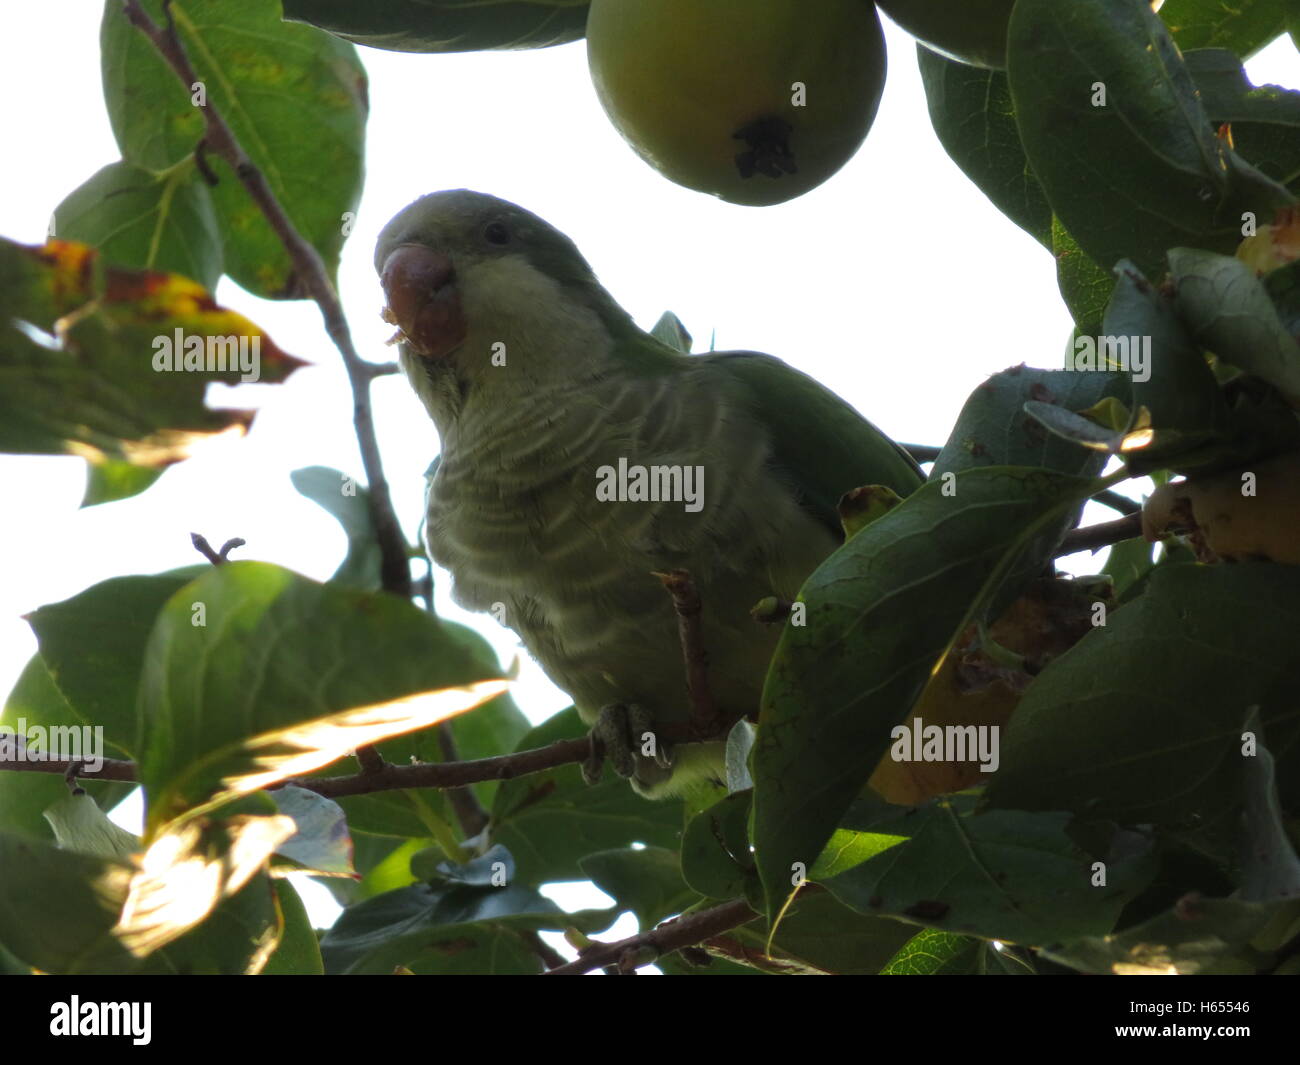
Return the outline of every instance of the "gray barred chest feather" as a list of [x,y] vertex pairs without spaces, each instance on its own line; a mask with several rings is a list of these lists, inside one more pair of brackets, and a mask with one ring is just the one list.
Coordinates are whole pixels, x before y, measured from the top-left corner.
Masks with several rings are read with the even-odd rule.
[[[748,609],[765,594],[792,597],[811,569],[836,546],[832,535],[798,506],[791,491],[770,472],[767,434],[748,414],[709,387],[693,387],[687,376],[601,381],[551,397],[538,397],[507,424],[480,425],[468,417],[445,442],[441,463],[430,486],[427,537],[432,558],[452,574],[454,599],[468,609],[492,611],[519,634],[529,651],[588,719],[609,702],[642,702],[664,720],[688,714],[675,613],[654,571],[689,569],[701,593],[711,689],[725,709],[737,714],[753,710],[778,631],[753,622]],[[698,511],[690,512],[684,500],[612,501],[597,497],[598,469],[618,467],[621,458],[628,468],[659,466],[700,468],[703,490]]]

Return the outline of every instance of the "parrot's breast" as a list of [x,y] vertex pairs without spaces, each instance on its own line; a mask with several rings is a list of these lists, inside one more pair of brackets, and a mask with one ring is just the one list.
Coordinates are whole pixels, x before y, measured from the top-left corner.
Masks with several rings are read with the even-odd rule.
[[765,429],[717,377],[688,366],[674,375],[609,377],[531,397],[505,418],[475,420],[471,410],[448,438],[429,490],[426,534],[432,559],[452,574],[454,600],[469,609],[491,612],[515,631],[554,682],[571,695],[588,722],[609,702],[639,703],[663,721],[689,716],[676,616],[669,596],[653,573],[681,567],[691,572],[701,597],[710,688],[722,711],[734,716],[754,713],[779,629],[755,623],[748,610],[765,595],[792,598],[810,571],[838,545],[832,534],[798,505],[793,491],[770,471],[771,443]]

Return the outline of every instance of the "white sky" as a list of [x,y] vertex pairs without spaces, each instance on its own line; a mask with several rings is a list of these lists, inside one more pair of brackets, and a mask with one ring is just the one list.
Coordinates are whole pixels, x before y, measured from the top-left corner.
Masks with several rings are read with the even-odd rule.
[[[1049,253],[1002,216],[947,158],[930,126],[911,39],[886,22],[890,68],[880,112],[864,147],[829,183],[788,204],[764,208],[737,207],[673,185],[640,161],[607,121],[589,82],[583,43],[532,52],[426,56],[359,50],[371,76],[366,188],[356,226],[345,249],[339,285],[362,356],[387,360],[380,294],[371,263],[375,235],[389,217],[415,197],[440,188],[468,187],[517,201],[571,235],[612,294],[648,329],[665,308],[677,312],[702,349],[750,348],[778,355],[840,393],[889,434],[908,442],[943,443],[967,394],[988,375],[1016,363],[1058,368],[1071,331]],[[197,562],[188,534],[198,530],[216,544],[237,535],[249,542],[232,557],[268,560],[325,580],[342,558],[345,538],[333,519],[292,490],[290,470],[320,463],[361,476],[345,375],[313,305],[263,302],[224,280],[217,297],[262,325],[283,348],[316,364],[295,374],[287,385],[213,389],[216,404],[262,407],[249,437],[220,444],[169,471],[147,493],[131,500],[80,510],[85,465],[76,457],[0,457],[0,692],[6,692],[37,645],[20,615],[112,576],[156,572]],[[99,2],[7,3],[0,53],[0,141],[11,149],[0,179],[0,235],[40,243],[55,205],[96,170],[119,157],[103,107],[98,42]],[[436,452],[436,434],[403,379],[390,376],[373,390],[382,451],[399,516],[412,538],[421,518],[423,471]],[[1246,64],[1251,80],[1300,87],[1300,55],[1285,37]],[[516,697],[528,717],[539,720],[569,702],[529,666]],[[473,619],[508,661],[517,646],[513,635],[482,616]],[[447,599],[445,575],[438,582],[440,614],[465,618]]]

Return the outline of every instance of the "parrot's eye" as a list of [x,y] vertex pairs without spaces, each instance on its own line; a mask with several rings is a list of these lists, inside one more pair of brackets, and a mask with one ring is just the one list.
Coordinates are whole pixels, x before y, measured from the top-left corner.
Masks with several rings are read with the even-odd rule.
[[498,221],[488,222],[483,231],[483,237],[488,243],[499,246],[509,245],[511,239],[509,230],[504,224]]

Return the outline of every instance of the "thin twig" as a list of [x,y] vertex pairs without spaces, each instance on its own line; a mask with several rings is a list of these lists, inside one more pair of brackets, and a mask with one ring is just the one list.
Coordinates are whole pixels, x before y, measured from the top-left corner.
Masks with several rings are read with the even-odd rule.
[[708,684],[708,665],[702,630],[702,603],[689,571],[678,569],[663,573],[655,573],[671,596],[678,619],[679,635],[686,671],[686,686],[691,707],[692,721],[699,735],[713,735],[719,731],[720,724],[719,713]]
[[679,949],[697,944],[750,921],[757,915],[744,899],[733,899],[719,905],[685,915],[644,932],[613,943],[597,943],[583,951],[576,960],[549,970],[546,975],[580,975],[598,968],[613,966],[624,973]]
[[899,445],[906,451],[919,463],[924,463],[934,461],[942,451],[942,446],[903,443]]
[[399,364],[394,362],[380,363],[363,362],[364,372],[372,379],[379,377],[396,374],[401,372],[401,368]]
[[[473,791],[466,786],[447,789],[447,798],[466,839],[471,839],[481,833],[488,823],[489,815]],[[458,751],[450,722],[444,721],[437,726],[438,739],[445,764],[459,761]]]
[[1055,558],[1086,550],[1092,551],[1140,536],[1142,532],[1141,513],[1134,513],[1112,521],[1073,530],[1066,534],[1054,553]]
[[223,561],[219,555],[210,545],[204,536],[197,533],[191,533],[191,541],[196,550],[200,552],[212,565],[220,565]]
[[[368,497],[381,555],[382,588],[409,599],[410,581],[406,542],[392,504],[382,466],[370,403],[369,383],[374,375],[355,349],[342,306],[318,252],[296,229],[259,168],[253,163],[218,110],[208,101],[201,109],[206,128],[201,147],[226,161],[282,243],[294,267],[290,285],[299,286],[319,307],[328,333],[343,358],[354,400],[354,424],[368,485]],[[187,89],[200,81],[180,40],[170,12],[170,0],[164,0],[165,28],[155,24],[137,0],[123,0],[124,16],[150,40]]]
[[246,541],[241,538],[233,538],[225,542],[219,552],[214,550],[203,535],[196,533],[191,533],[191,541],[194,547],[213,565],[220,565],[229,561],[229,552],[235,548],[246,545]]

